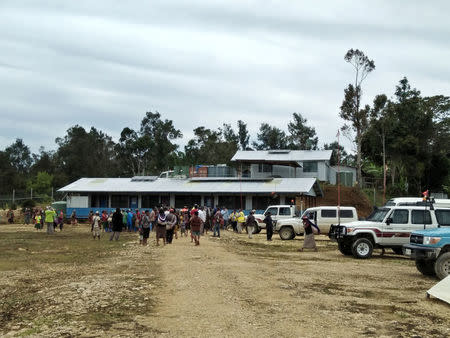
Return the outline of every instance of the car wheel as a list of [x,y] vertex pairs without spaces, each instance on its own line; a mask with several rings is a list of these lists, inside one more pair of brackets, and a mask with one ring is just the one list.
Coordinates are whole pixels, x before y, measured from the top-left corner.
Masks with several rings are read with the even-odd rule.
[[446,252],[438,257],[435,263],[434,268],[436,275],[439,279],[443,279],[447,277],[450,273],[450,252]]
[[418,270],[420,272],[424,275],[429,276],[434,276],[435,274],[434,265],[434,261],[426,260],[420,259],[422,260],[416,260],[415,263]]
[[343,242],[338,242],[338,248],[340,252],[344,255],[352,255],[352,252],[350,244]]
[[293,229],[290,227],[284,226],[286,227],[282,227],[279,232],[279,235],[282,240],[290,240],[294,238],[295,236]]
[[353,242],[351,249],[354,257],[362,259],[370,258],[372,254],[373,250],[373,245],[371,241],[369,239],[365,238],[359,238]]
[[403,255],[403,248],[401,247],[396,247],[392,248],[392,250],[395,254],[402,255]]

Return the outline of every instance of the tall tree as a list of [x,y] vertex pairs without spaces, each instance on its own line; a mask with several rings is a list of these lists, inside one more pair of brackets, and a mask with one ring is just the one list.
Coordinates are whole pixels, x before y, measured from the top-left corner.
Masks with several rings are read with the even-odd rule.
[[58,149],[56,154],[59,167],[67,176],[68,181],[72,181],[82,177],[107,177],[115,175],[117,167],[113,141],[111,137],[93,127],[87,132],[82,126],[76,125],[67,130],[67,134],[62,138],[57,138]]
[[238,137],[228,124],[224,124],[223,127],[216,131],[215,130],[211,130],[202,126],[194,129],[195,137],[189,141],[185,148],[186,159],[188,160],[188,164],[209,164],[228,163],[238,148]]
[[344,91],[344,100],[341,106],[340,117],[351,124],[344,126],[344,131],[354,130],[355,136],[357,164],[357,179],[358,183],[361,182],[362,174],[362,164],[361,149],[363,136],[368,127],[368,120],[370,109],[368,105],[361,109],[361,104],[362,90],[361,86],[367,75],[375,69],[375,65],[374,61],[369,59],[363,52],[357,49],[350,49],[346,54],[344,58],[346,62],[350,63],[354,67],[355,73],[355,79],[354,84],[349,84],[347,88]]
[[23,139],[16,139],[16,141],[5,149],[6,155],[8,153],[9,161],[12,166],[18,173],[22,174],[26,174],[30,169],[32,162],[32,158],[30,150],[28,146],[24,144]]
[[257,150],[284,149],[288,148],[287,147],[287,137],[284,131],[276,127],[273,127],[266,123],[262,123],[260,127],[259,132],[257,135],[257,142],[254,142],[253,145]]
[[330,165],[335,167],[338,163],[338,152],[339,150],[340,164],[343,165],[352,166],[354,163],[352,155],[350,155],[346,152],[345,148],[341,145],[339,145],[337,141],[335,141],[329,144],[324,144],[323,149],[326,150],[332,150],[332,155],[330,161]]
[[248,150],[249,142],[249,134],[247,128],[247,124],[242,121],[243,120],[238,120],[238,134],[240,149],[243,150]]
[[137,131],[127,127],[122,130],[119,142],[116,146],[117,153],[123,166],[125,175],[133,175],[158,174],[163,171],[174,165],[177,157],[176,151],[178,147],[173,141],[183,136],[181,131],[175,128],[172,120],[162,120],[160,112],[147,112],[141,122],[140,129]]
[[317,150],[318,138],[316,134],[315,128],[307,126],[307,119],[302,117],[302,115],[297,113],[293,113],[293,121],[288,123],[288,130],[290,134],[288,137],[289,143],[289,148],[299,150]]

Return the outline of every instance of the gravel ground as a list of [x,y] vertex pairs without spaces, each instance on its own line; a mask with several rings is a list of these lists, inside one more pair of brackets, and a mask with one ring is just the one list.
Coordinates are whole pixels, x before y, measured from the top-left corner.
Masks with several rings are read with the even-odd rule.
[[426,291],[438,281],[422,276],[416,269],[413,262],[401,256],[376,253],[371,260],[357,260],[340,254],[335,243],[329,242],[325,236],[317,236],[319,252],[296,252],[303,240],[281,241],[276,234],[272,242],[265,241],[265,234],[256,235],[253,239],[225,231],[220,239],[203,236],[199,247],[195,247],[188,238],[177,238],[172,245],[154,247],[154,234],[151,235],[150,247],[137,246],[136,235],[125,233],[119,242],[109,242],[105,237],[98,243],[90,239],[88,226],[70,228],[49,238],[43,233],[36,233],[29,226],[0,226],[0,315],[0,334],[4,336],[113,336],[240,337],[339,337],[368,336],[403,337],[439,337],[450,336],[450,306],[438,300],[426,298]]

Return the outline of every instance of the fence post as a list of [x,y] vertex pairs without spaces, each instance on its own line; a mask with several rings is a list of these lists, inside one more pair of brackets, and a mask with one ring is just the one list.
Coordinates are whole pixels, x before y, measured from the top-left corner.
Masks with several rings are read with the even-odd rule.
[[30,191],[30,198],[32,201],[33,197],[33,189],[31,186]]
[[53,203],[54,195],[54,189],[52,186],[51,196],[51,200]]
[[15,202],[15,189],[13,189],[12,200],[12,206]]

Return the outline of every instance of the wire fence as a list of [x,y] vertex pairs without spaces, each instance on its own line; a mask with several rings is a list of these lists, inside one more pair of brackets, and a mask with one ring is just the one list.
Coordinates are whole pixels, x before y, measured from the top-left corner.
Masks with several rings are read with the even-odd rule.
[[36,204],[52,202],[56,200],[61,200],[65,194],[57,192],[53,188],[51,194],[37,194],[30,190],[14,190],[9,194],[0,194],[0,209],[7,209],[12,208],[14,209],[25,204],[29,204],[32,200],[31,204]]

